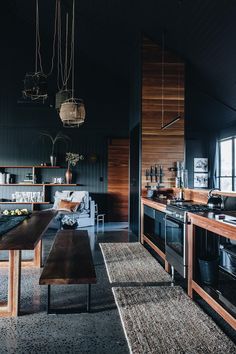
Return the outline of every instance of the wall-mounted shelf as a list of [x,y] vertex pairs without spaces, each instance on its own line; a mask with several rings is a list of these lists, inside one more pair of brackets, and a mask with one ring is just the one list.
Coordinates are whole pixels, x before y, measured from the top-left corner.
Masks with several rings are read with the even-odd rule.
[[12,202],[8,201],[10,202],[0,202],[0,204],[30,204],[34,205],[47,204],[52,204],[49,202]]
[[[75,187],[81,185],[75,183],[71,184],[63,183],[28,183],[24,181],[17,183],[0,183],[0,187],[15,187],[19,191],[18,187],[27,187],[28,191],[32,191],[31,187],[35,188],[36,187],[41,187],[43,198],[43,202],[22,202],[10,201],[11,198],[9,198],[10,191],[9,189],[5,190],[8,196],[3,196],[1,200],[9,200],[7,201],[0,202],[0,205],[5,204],[3,205],[8,205],[12,204],[14,205],[18,204],[27,205],[31,205],[32,209],[34,209],[34,205],[40,205],[51,204],[49,200],[53,199],[52,198],[50,187]],[[32,169],[32,181],[40,181],[41,174],[35,170],[46,169],[53,170],[66,169],[66,167],[54,166],[49,166],[25,165],[21,166],[13,165],[3,165],[5,166],[0,166],[0,170],[15,169]],[[18,176],[19,179],[20,172]]]
[[79,184],[61,184],[57,183],[59,184],[49,183],[42,184],[32,183],[17,183],[13,184],[9,183],[10,184],[0,184],[0,186],[79,186]]
[[32,166],[34,165],[28,166],[19,166],[13,165],[15,166],[11,165],[13,166],[9,165],[8,166],[4,165],[6,166],[0,166],[0,169],[15,168],[26,168],[24,169],[30,168],[34,168],[49,169],[55,169],[64,168],[66,167],[54,166]]

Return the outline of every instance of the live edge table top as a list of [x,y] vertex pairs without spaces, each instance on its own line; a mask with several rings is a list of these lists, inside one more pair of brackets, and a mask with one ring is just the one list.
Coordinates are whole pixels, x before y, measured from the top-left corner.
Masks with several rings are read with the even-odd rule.
[[0,237],[0,250],[34,250],[34,249],[46,230],[51,221],[56,215],[58,211],[50,210],[45,211],[39,211],[33,212],[31,216],[23,221],[23,222],[16,227]]

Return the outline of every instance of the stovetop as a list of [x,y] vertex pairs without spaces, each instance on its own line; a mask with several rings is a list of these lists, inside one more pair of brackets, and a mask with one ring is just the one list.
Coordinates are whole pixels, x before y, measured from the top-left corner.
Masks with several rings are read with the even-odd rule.
[[196,202],[188,200],[180,201],[172,200],[166,207],[167,215],[168,215],[176,219],[181,221],[186,222],[186,218],[187,212],[192,212],[194,213],[212,211],[220,211],[220,209],[211,209],[205,204],[196,203]]
[[195,211],[198,212],[205,211],[209,211],[209,206],[208,208],[207,204],[202,204],[191,201],[172,201],[171,203],[167,205],[167,209],[172,210],[170,209],[177,210],[189,211],[193,212]]

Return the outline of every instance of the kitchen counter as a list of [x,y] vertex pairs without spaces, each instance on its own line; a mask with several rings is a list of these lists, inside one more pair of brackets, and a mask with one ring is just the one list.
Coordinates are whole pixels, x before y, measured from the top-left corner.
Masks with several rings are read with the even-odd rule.
[[158,210],[162,212],[165,212],[167,203],[167,199],[158,199],[154,200],[151,198],[143,197],[141,198],[142,204],[143,204],[148,206],[154,209]]
[[[221,211],[223,212],[211,213],[213,212],[188,213],[188,217],[190,222],[195,225],[217,234],[221,236],[235,240],[236,240],[236,211]],[[232,224],[215,218],[218,214],[223,215],[225,215],[225,220],[229,221],[234,220],[235,220],[235,224]]]

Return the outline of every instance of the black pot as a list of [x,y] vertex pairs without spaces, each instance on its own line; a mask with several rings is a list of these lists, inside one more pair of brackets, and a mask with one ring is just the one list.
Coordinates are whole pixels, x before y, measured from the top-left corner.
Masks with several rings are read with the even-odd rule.
[[201,282],[207,285],[212,285],[217,284],[219,275],[219,259],[218,257],[216,258],[210,258],[202,259],[198,259],[200,274]]

